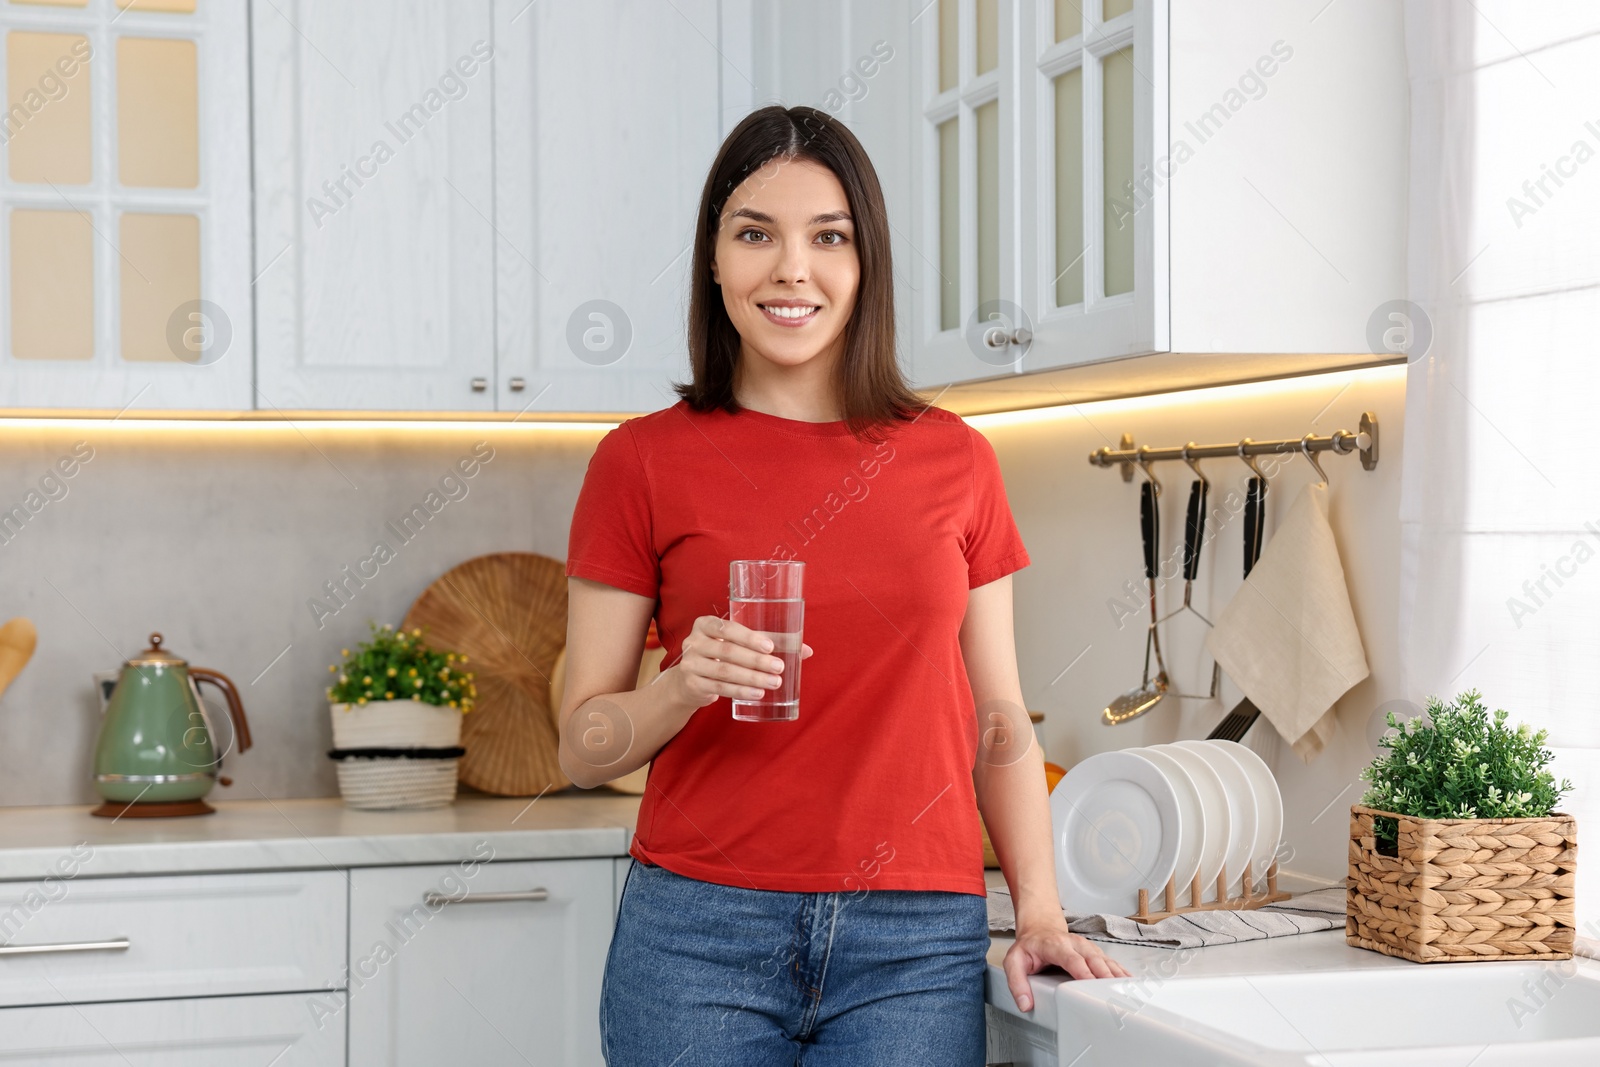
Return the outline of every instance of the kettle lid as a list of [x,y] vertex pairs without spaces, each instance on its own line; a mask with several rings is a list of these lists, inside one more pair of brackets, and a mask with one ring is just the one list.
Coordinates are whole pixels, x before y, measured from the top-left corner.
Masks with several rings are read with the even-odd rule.
[[126,661],[124,666],[187,666],[187,661],[161,648],[163,637],[158,631],[149,635],[150,647]]

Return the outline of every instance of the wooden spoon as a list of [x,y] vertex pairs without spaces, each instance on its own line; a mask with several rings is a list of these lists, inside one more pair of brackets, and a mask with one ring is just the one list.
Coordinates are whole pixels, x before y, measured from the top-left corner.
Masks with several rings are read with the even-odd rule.
[[10,620],[0,627],[0,695],[4,692],[21,672],[33,655],[38,640],[35,626],[26,618],[18,617]]

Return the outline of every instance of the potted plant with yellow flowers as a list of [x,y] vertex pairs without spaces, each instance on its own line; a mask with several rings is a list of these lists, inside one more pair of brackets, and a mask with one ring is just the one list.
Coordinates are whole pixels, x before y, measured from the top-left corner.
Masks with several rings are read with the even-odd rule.
[[465,750],[460,746],[461,716],[472,710],[477,690],[465,656],[428,647],[419,628],[407,631],[371,622],[371,640],[341,651],[342,662],[329,666],[336,679],[328,689],[334,746],[328,755],[337,762],[340,791],[348,806],[366,809],[413,809],[447,805],[455,798],[459,760]]

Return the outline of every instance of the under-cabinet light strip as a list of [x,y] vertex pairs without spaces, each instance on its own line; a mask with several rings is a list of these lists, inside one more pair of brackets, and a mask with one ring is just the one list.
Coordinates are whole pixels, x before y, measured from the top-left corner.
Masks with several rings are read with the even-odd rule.
[[439,431],[468,432],[489,432],[499,430],[528,430],[590,432],[613,429],[627,415],[604,421],[596,419],[571,420],[415,419],[303,418],[299,417],[267,418],[146,417],[22,416],[0,416],[0,430],[10,427],[44,429],[75,428],[99,431],[114,427],[127,432],[166,430],[205,430],[233,432],[255,431],[318,430],[404,431],[409,433]]

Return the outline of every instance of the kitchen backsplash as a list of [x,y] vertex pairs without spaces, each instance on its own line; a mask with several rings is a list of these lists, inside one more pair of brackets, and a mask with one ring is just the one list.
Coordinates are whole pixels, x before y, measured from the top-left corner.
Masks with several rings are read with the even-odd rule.
[[570,429],[488,424],[334,425],[149,425],[84,421],[8,423],[0,428],[0,618],[27,616],[39,630],[36,655],[0,702],[0,805],[88,803],[95,799],[88,772],[101,715],[91,676],[143,648],[152,630],[179,656],[229,675],[241,691],[255,742],[249,753],[223,761],[235,784],[212,793],[217,800],[338,795],[324,691],[328,665],[367,633],[367,619],[397,622],[425,586],[453,564],[490,551],[529,550],[564,559],[569,519],[590,453],[606,427]]
[[[0,702],[0,805],[92,802],[88,768],[100,717],[91,674],[117,664],[158,630],[177,654],[232,676],[248,710],[256,747],[224,764],[235,783],[217,799],[337,795],[323,691],[329,663],[366,633],[366,620],[397,621],[430,581],[459,561],[495,550],[530,550],[563,559],[572,507],[601,427],[567,429],[489,424],[150,426],[77,421],[0,426],[0,534],[0,617],[29,616],[40,632],[36,657]],[[1086,463],[1087,453],[1128,433],[1151,445],[1324,434],[1354,425],[1363,409],[1378,413],[1382,436],[1380,465],[1366,473],[1354,457],[1328,457],[1332,518],[1372,673],[1340,702],[1338,737],[1307,767],[1261,722],[1246,739],[1276,770],[1285,795],[1288,866],[1334,878],[1342,874],[1347,814],[1387,703],[1402,700],[1395,658],[1403,367],[1207,390],[972,420],[997,447],[1012,507],[1034,562],[1015,579],[1019,661],[1027,704],[1046,713],[1046,755],[1063,765],[1105,749],[1201,736],[1225,712],[1221,702],[1170,701],[1134,723],[1110,729],[1097,721],[1105,702],[1139,680],[1145,608],[1125,582],[1141,588],[1136,485]],[[1240,519],[1230,514],[1205,549],[1195,606],[1212,617],[1240,584]],[[1200,647],[1203,626],[1188,618],[1164,627],[1169,666],[1186,692],[1205,687],[1210,663]],[[1163,463],[1163,555],[1177,547],[1190,472]],[[1280,465],[1269,499],[1268,538],[1310,474],[1302,459]],[[1214,507],[1247,472],[1237,461],[1210,460]],[[1179,603],[1179,583],[1162,590],[1162,611]]]
[[[1089,453],[1132,432],[1136,443],[1156,446],[1290,438],[1355,428],[1363,410],[1377,413],[1380,430],[1380,463],[1367,473],[1355,455],[1318,457],[1329,477],[1331,522],[1371,673],[1338,701],[1338,733],[1308,766],[1260,719],[1244,740],[1272,767],[1285,797],[1285,867],[1335,880],[1344,877],[1349,807],[1363,792],[1357,775],[1373,756],[1387,706],[1402,707],[1397,654],[1399,538],[1398,508],[1403,441],[1404,367],[1393,367],[1053,409],[1044,417],[1020,413],[972,419],[996,447],[1013,511],[1034,562],[1015,577],[1016,631],[1023,691],[1031,709],[1045,712],[1046,756],[1065,767],[1094,752],[1204,736],[1238,699],[1238,692],[1224,676],[1221,701],[1167,699],[1146,715],[1116,728],[1102,725],[1098,714],[1111,698],[1140,682],[1147,616],[1138,522],[1138,483],[1087,463]],[[1242,583],[1242,502],[1248,470],[1240,460],[1211,460],[1200,465],[1212,484],[1208,513],[1225,517],[1208,530],[1192,603],[1212,620]],[[1162,625],[1167,666],[1182,693],[1205,692],[1209,685],[1211,660],[1202,647],[1205,624],[1187,614]],[[1182,463],[1164,462],[1152,466],[1161,484],[1161,558],[1179,552],[1191,473]],[[1267,545],[1302,487],[1316,476],[1298,455],[1275,466],[1268,496]],[[1181,605],[1182,581],[1169,581],[1159,591],[1162,614]]]

